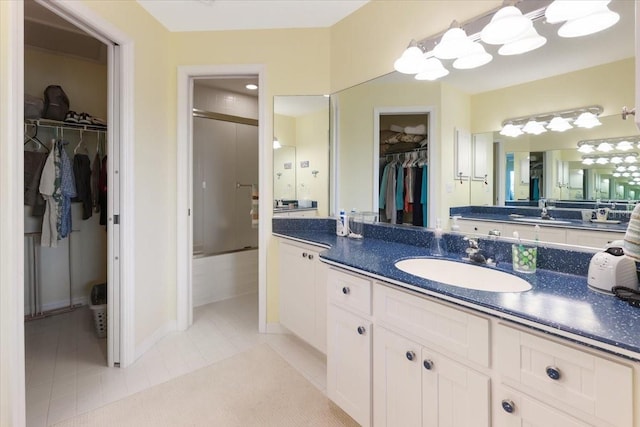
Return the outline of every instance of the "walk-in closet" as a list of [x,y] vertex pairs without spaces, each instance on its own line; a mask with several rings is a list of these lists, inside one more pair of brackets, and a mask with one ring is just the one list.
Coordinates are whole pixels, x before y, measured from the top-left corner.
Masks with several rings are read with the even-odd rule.
[[378,115],[380,134],[379,138],[378,193],[379,218],[381,222],[387,222],[395,224],[406,224],[426,227],[428,223],[428,214],[429,142],[428,138],[429,115],[425,113],[415,114],[382,114]]

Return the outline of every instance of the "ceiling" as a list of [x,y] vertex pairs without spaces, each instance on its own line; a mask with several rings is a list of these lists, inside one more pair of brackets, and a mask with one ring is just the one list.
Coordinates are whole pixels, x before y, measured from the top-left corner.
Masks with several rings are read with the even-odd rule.
[[138,0],[136,1],[170,31],[174,32],[195,31],[251,30],[262,29],[307,28],[325,28],[333,25],[366,4],[370,0],[207,0]]

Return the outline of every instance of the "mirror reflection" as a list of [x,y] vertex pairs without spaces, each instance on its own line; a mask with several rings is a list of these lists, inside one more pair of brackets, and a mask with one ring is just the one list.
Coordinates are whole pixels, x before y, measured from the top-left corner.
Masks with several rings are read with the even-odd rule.
[[321,95],[316,96],[274,96],[274,154],[273,158],[274,208],[301,209],[317,208],[317,215],[327,216],[328,212],[329,176],[329,98]]
[[[494,62],[474,70],[457,70],[437,81],[417,81],[411,76],[395,72],[344,90],[332,95],[336,118],[336,139],[339,181],[335,193],[337,206],[374,211],[379,200],[378,150],[376,112],[387,109],[427,108],[432,121],[429,143],[429,226],[433,227],[438,217],[446,224],[450,207],[474,204],[489,205],[504,205],[507,198],[507,153],[512,153],[510,164],[513,184],[511,200],[547,197],[574,199],[611,198],[621,193],[626,200],[638,191],[610,178],[604,167],[579,167],[580,157],[570,157],[580,140],[639,134],[632,120],[622,121],[620,115],[621,107],[634,105],[635,60],[633,43],[619,43],[634,38],[634,2],[615,1],[609,6],[621,15],[619,23],[604,32],[581,38],[559,39],[554,26],[540,26],[539,32],[549,39],[544,48],[514,57],[503,57],[493,50]],[[565,132],[547,132],[543,135],[508,138],[498,134],[506,119],[589,106],[600,105],[602,125],[591,129],[572,129]],[[542,169],[537,195],[531,193],[531,167]],[[516,170],[528,164],[528,175]],[[528,185],[516,188],[523,180]],[[532,166],[531,153],[537,158]],[[564,178],[558,181],[559,172]]]

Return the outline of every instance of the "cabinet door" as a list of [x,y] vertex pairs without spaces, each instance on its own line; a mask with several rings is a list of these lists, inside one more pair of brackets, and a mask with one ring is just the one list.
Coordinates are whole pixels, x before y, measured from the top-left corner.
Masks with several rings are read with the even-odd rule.
[[603,248],[609,243],[615,240],[620,240],[624,239],[624,233],[620,232],[587,231],[581,230],[567,230],[567,244],[590,247],[601,249]]
[[[308,250],[285,242],[280,242],[280,321],[282,325],[304,340],[311,343],[314,339],[316,324],[315,308],[314,267],[313,260],[317,258],[317,253]],[[314,255],[310,261],[309,257],[310,254]]]
[[420,357],[421,347],[413,342],[381,327],[377,327],[373,353],[374,365],[373,383],[374,387],[374,427],[384,426],[393,427],[398,426],[409,427],[414,426],[419,427],[423,425],[422,421],[421,364]]
[[372,323],[357,315],[330,304],[328,308],[327,318],[328,322],[327,347],[327,396],[362,426],[371,426],[371,361]]
[[419,364],[422,370],[422,427],[436,426],[443,427],[490,427],[490,381],[488,377],[435,352],[423,347]]
[[524,394],[515,391],[507,387],[497,386],[493,406],[493,418],[495,427],[587,427],[591,425],[582,422],[560,411],[550,407]]
[[550,227],[542,225],[539,227],[539,231],[536,233],[534,225],[526,224],[504,224],[503,228],[504,232],[503,236],[508,237],[512,237],[514,231],[517,231],[520,239],[535,240],[537,235],[540,241],[558,243],[566,243],[566,229],[555,227]]
[[487,236],[489,231],[496,230],[503,234],[503,223],[484,221],[467,220],[459,219],[458,224],[460,227],[460,232],[464,233],[468,233]]
[[319,257],[313,254],[314,273],[315,299],[315,338],[311,344],[326,355],[327,327],[327,287],[329,266],[320,261]]

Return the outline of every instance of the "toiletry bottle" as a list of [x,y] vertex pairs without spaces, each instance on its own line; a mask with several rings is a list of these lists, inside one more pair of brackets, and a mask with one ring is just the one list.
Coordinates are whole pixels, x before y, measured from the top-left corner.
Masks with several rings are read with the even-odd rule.
[[446,249],[444,240],[443,235],[443,231],[441,227],[440,219],[438,218],[436,221],[436,227],[434,231],[434,235],[431,242],[431,256],[444,256],[446,253]]
[[348,233],[348,229],[346,213],[345,213],[344,209],[340,209],[339,218],[337,219],[336,230],[336,234],[339,236],[346,236]]
[[457,216],[453,216],[452,219],[453,221],[451,226],[451,230],[452,232],[456,232],[460,231],[460,227],[457,221],[459,217]]

